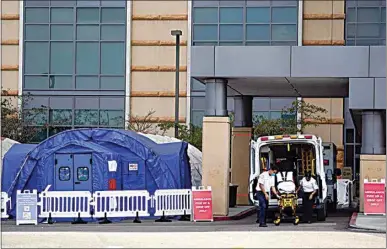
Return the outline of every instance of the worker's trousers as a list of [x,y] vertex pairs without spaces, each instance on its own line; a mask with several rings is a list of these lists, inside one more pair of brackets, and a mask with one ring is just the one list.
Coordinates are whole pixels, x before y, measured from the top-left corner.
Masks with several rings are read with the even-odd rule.
[[309,200],[309,196],[310,196],[312,192],[304,192],[303,197],[303,221],[306,222],[311,221],[313,213],[313,208],[314,198],[311,200]]
[[262,192],[260,191],[256,193],[257,199],[259,202],[259,211],[257,208],[257,215],[259,220],[259,224],[266,224],[266,214],[268,206],[268,202],[265,197],[265,194]]

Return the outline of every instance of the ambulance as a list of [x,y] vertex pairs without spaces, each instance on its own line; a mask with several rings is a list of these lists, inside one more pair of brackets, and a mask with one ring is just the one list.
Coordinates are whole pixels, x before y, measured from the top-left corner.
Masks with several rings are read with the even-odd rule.
[[[251,149],[250,157],[249,198],[254,205],[259,206],[259,203],[255,196],[258,176],[265,170],[269,170],[271,165],[289,165],[291,166],[286,169],[279,168],[279,172],[286,171],[290,172],[291,177],[285,180],[292,181],[297,187],[306,172],[310,171],[317,182],[319,187],[316,200],[313,207],[318,221],[325,221],[327,214],[327,203],[328,205],[326,177],[325,174],[323,152],[324,148],[321,138],[314,135],[304,134],[300,135],[286,135],[266,136],[260,137],[255,141],[251,141],[250,147]],[[268,209],[268,218],[278,210],[278,201],[274,195],[270,195]],[[298,203],[298,212],[302,210],[302,199],[300,196],[297,201]],[[280,163],[286,160],[286,164]]]

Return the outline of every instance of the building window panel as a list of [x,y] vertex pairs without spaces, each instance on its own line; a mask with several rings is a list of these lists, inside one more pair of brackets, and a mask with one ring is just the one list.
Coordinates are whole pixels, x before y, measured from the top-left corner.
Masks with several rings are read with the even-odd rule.
[[24,111],[24,121],[26,125],[31,126],[42,126],[46,124],[47,124],[48,120],[47,119],[47,110],[43,108],[35,108],[37,109],[32,109]]
[[99,49],[99,43],[97,42],[77,42],[76,49],[76,72],[77,74],[86,75],[98,75],[99,73],[100,62]]
[[98,126],[99,121],[99,117],[98,110],[89,110],[85,109],[83,110],[75,110],[75,117],[74,121],[75,125],[82,126]]
[[49,88],[52,89],[68,90],[73,89],[73,76],[56,76],[53,75],[49,76]]
[[47,8],[25,8],[25,23],[40,23],[44,24],[45,23],[49,23],[49,9]]
[[220,27],[220,40],[223,41],[242,41],[243,39],[243,25],[225,24],[221,24]]
[[76,79],[76,89],[83,90],[95,90],[99,89],[99,80],[97,76],[77,76]]
[[49,70],[49,43],[47,42],[25,42],[25,53],[24,60],[25,74],[47,74]]
[[118,77],[104,76],[100,78],[101,82],[101,90],[125,90],[125,78],[123,77]]
[[268,42],[246,42],[246,45],[249,46],[268,46],[272,45],[270,43],[270,41],[266,41]]
[[376,46],[381,45],[381,40],[379,39],[357,39],[356,41],[356,45],[359,46],[372,46],[372,45]]
[[125,43],[123,42],[107,42],[105,43],[101,43],[101,72],[102,74],[111,75],[124,75],[125,73]]
[[348,38],[355,38],[356,36],[356,24],[348,24],[347,27],[346,33]]
[[246,22],[249,23],[270,23],[270,8],[264,7],[249,7],[247,8],[246,9]]
[[281,25],[277,24],[279,25],[272,25],[272,40],[278,40],[276,41],[287,40],[297,40],[297,26],[295,25]]
[[193,42],[193,45],[196,46],[214,46],[218,45],[218,42],[195,42],[197,41]]
[[358,23],[357,26],[357,30],[356,37],[359,38],[376,38],[380,37],[380,25],[378,24],[362,24]]
[[194,28],[194,40],[199,41],[214,41],[218,40],[218,25],[195,25]]
[[204,114],[205,116],[205,111],[201,110],[192,110],[191,115],[192,115],[191,118],[191,122],[193,125],[198,127],[202,127],[203,120]]
[[349,22],[356,22],[356,8],[348,8],[346,14],[346,21]]
[[50,51],[50,73],[53,74],[73,74],[74,72],[74,47],[73,42],[51,42]]
[[99,8],[77,8],[77,16],[76,14],[77,19],[77,23],[99,23],[100,21],[100,15]]
[[49,121],[51,125],[59,125],[63,126],[68,125],[72,125],[72,113],[73,113],[71,109],[54,109],[49,111]]
[[124,117],[124,111],[122,110],[101,110],[100,113],[100,124],[101,126],[116,127],[123,127],[125,118]]
[[246,25],[246,40],[258,40],[269,41],[270,39],[270,26],[269,24],[265,25],[259,25],[253,24],[255,25],[248,24],[250,25]]
[[29,25],[25,25],[25,40],[49,40],[49,25],[43,25],[27,24]]
[[272,23],[292,23],[296,24],[298,19],[297,12],[298,14],[297,8],[293,7],[273,7],[272,10]]
[[51,8],[51,18],[50,22],[53,23],[72,24],[74,21],[74,9],[72,8]]
[[383,23],[386,23],[386,9],[387,8],[383,7],[381,9],[381,19]]
[[69,41],[74,39],[74,30],[73,25],[51,25],[51,40],[60,40],[65,41],[69,40]]
[[77,30],[76,32],[77,40],[90,41],[96,41],[100,39],[100,29],[99,25],[77,25]]
[[47,89],[48,87],[48,76],[25,76],[24,79],[24,88],[33,90],[34,89]]
[[358,8],[357,15],[357,21],[359,22],[372,23],[376,23],[381,21],[380,18],[380,9],[379,7],[375,8],[372,7],[368,8]]
[[44,0],[24,0],[26,6],[31,7],[45,7],[49,6],[50,1]]
[[124,41],[126,37],[126,32],[125,25],[102,25],[101,28],[101,40],[107,40]]
[[101,11],[101,22],[104,23],[125,23],[126,21],[126,12],[124,8],[102,8]]
[[271,46],[297,46],[297,41],[273,41],[272,43],[271,41]]
[[53,6],[64,7],[71,7],[76,5],[76,0],[51,0],[50,6],[51,4],[52,8]]
[[218,8],[194,8],[193,13],[193,22],[197,24],[209,24],[218,23]]
[[223,6],[220,10],[219,16],[220,18],[220,23],[231,23],[236,24],[243,23],[243,8],[224,7]]

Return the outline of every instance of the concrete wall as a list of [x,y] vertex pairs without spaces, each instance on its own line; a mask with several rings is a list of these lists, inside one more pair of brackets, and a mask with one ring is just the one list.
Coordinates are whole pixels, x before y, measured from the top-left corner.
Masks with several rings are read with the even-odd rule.
[[1,16],[1,61],[1,80],[2,90],[8,90],[5,92],[1,92],[2,96],[8,95],[9,96],[15,96],[18,94],[19,68],[19,11],[20,1],[8,1],[0,0],[1,12],[0,10]]
[[130,112],[132,116],[144,116],[152,109],[155,111],[154,118],[162,121],[174,121],[175,67],[175,37],[171,36],[171,30],[176,29],[182,30],[180,57],[180,105],[179,114],[181,122],[185,122],[187,114],[187,53],[188,21],[188,1],[128,1],[132,6],[131,35],[131,67],[130,90]]

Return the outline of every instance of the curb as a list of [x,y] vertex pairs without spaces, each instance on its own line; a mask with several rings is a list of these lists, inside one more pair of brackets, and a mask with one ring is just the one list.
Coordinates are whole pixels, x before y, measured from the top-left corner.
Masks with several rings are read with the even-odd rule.
[[355,228],[356,226],[356,221],[358,214],[357,212],[354,212],[351,217],[349,224],[349,227]]
[[214,217],[214,221],[225,221],[236,220],[240,220],[245,218],[255,213],[256,212],[256,208],[254,207],[252,207],[248,209],[237,214],[233,216],[216,216]]

